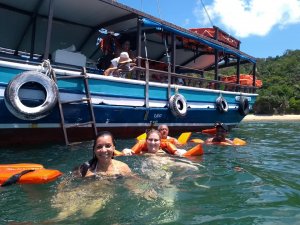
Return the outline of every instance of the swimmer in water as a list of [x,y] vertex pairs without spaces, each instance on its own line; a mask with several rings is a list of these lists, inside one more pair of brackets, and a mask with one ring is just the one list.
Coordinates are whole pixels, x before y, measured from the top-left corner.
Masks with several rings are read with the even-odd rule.
[[163,124],[161,125],[159,125],[157,129],[158,129],[158,130],[161,134],[161,140],[162,142],[166,142],[166,141],[171,143],[177,146],[181,146],[181,145],[177,139],[173,137],[169,136],[169,129],[167,125]]
[[[179,190],[176,185],[173,184],[172,181],[174,174],[179,174],[194,173],[198,173],[198,167],[187,163],[179,162],[176,160],[180,157],[174,157],[167,153],[161,149],[161,135],[158,130],[152,129],[147,134],[146,143],[139,153],[146,157],[143,157],[141,164],[141,172],[146,179],[151,181],[156,188],[159,198],[157,199],[158,205],[163,205],[162,211],[166,211],[164,216],[168,217],[168,212],[172,212],[172,214],[169,218],[165,218],[164,223],[170,223],[176,221],[179,216],[179,211],[174,209],[176,205],[176,201]],[[160,199],[161,203],[158,203]],[[150,207],[148,211],[151,211]]]
[[175,145],[170,142],[166,141],[162,142],[162,136],[161,134],[158,130],[152,129],[146,133],[146,140],[141,140],[135,145],[130,149],[126,148],[121,152],[125,155],[139,154],[152,153],[161,153],[164,151],[163,150],[168,153],[174,155],[182,156],[187,151],[182,149],[178,149]]
[[[74,177],[79,177],[96,178],[96,181],[92,179],[88,179],[85,183],[77,184],[72,183],[70,180],[65,180],[59,185],[57,193],[52,200],[52,207],[60,209],[58,216],[53,220],[59,221],[74,215],[78,215],[81,217],[87,218],[93,216],[98,211],[105,206],[107,202],[114,198],[116,186],[124,187],[128,189],[136,195],[148,200],[154,199],[157,197],[155,191],[147,186],[148,183],[134,175],[128,165],[118,160],[114,159],[115,142],[113,136],[110,132],[105,131],[100,133],[99,133],[95,140],[93,148],[93,158],[87,162],[84,163],[73,172]],[[144,184],[143,189],[138,186],[139,182]],[[115,178],[125,177],[121,180]]]
[[94,143],[93,152],[93,158],[89,161],[81,165],[77,174],[82,177],[97,176],[114,176],[118,177],[131,175],[131,170],[128,165],[120,161],[114,159],[115,143],[114,139],[111,133],[106,131],[102,131],[104,132],[99,133]]
[[214,144],[223,143],[232,145],[233,143],[233,141],[227,138],[226,137],[227,134],[229,130],[228,126],[225,124],[220,122],[216,122],[218,123],[215,123],[216,133],[214,137],[210,138],[205,141],[206,144]]

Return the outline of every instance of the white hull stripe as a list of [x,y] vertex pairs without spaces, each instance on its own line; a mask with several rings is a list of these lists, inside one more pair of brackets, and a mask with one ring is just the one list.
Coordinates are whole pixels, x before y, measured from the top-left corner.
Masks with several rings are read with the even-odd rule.
[[[120,97],[120,98],[105,96],[93,96],[92,99],[92,103],[97,105],[99,104],[103,104],[117,106],[126,106],[141,107],[145,105],[145,104],[144,100],[131,98],[124,98]],[[22,90],[21,95],[25,98],[29,98],[33,96],[37,99],[44,99],[45,97],[43,92],[42,91],[34,90]],[[60,100],[63,101],[69,101],[81,99],[85,98],[86,96],[81,94],[69,93],[61,93],[60,96]],[[188,103],[188,107],[194,109],[212,109],[216,108],[216,104],[212,103],[202,103],[198,102],[200,103]],[[149,106],[153,108],[163,108],[167,106],[169,102],[165,101],[161,101],[151,100],[149,102]],[[229,104],[229,109],[234,109],[238,108],[238,104]],[[0,97],[4,98],[4,88],[0,88]]]

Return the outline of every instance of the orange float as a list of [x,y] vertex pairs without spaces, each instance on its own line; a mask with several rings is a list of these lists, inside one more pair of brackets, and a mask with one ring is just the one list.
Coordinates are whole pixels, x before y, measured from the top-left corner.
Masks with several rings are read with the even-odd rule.
[[206,129],[201,131],[201,133],[205,134],[209,134],[212,135],[216,134],[216,128],[209,128],[211,129]]
[[213,28],[194,28],[188,29],[191,31],[196,33],[213,39],[217,39],[219,41],[223,43],[231,46],[237,49],[239,49],[240,43],[240,41],[219,28],[215,27]]
[[0,167],[0,185],[2,185],[10,179],[17,179],[16,183],[25,184],[38,184],[47,183],[55,180],[60,176],[63,174],[58,170],[46,169],[41,164],[21,163],[19,164],[1,164]]
[[[243,85],[248,86],[252,86],[253,84],[253,75],[245,74],[240,74],[240,84]],[[227,76],[221,77],[221,81],[223,81],[229,83],[236,83],[237,81],[237,76],[235,75],[230,75],[232,76]],[[259,88],[262,87],[262,80],[256,79],[255,82],[255,86]]]
[[201,144],[199,144],[197,145],[191,149],[187,151],[187,152],[182,155],[186,157],[191,156],[196,156],[203,155],[204,153],[204,151]]
[[6,170],[11,171],[20,171],[30,169],[35,169],[33,170],[40,169],[44,168],[45,167],[41,164],[29,163],[18,163],[16,164],[0,164],[0,171],[4,171],[2,170],[8,171]]
[[192,139],[191,142],[200,144],[213,145],[217,145],[234,146],[243,146],[247,144],[246,141],[243,140],[238,138],[235,138],[231,141],[233,142],[232,144],[227,142],[210,142],[204,141],[201,139]]

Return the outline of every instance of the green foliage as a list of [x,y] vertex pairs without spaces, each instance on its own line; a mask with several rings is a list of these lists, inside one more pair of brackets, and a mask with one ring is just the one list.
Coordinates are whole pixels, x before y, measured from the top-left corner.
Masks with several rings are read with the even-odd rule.
[[300,111],[300,98],[296,99],[297,98],[293,97],[289,100],[289,107],[290,105],[289,109],[289,113],[299,113]]
[[292,50],[287,50],[282,56],[278,56],[274,58],[270,57],[265,59],[258,59],[257,66],[257,77],[263,81],[263,86],[258,92],[259,96],[254,106],[254,112],[258,114],[282,114],[289,113],[300,114],[300,50],[290,51]]
[[[257,91],[259,95],[254,106],[254,113],[259,114],[285,114],[287,113],[300,114],[300,50],[287,50],[282,56],[270,57],[262,59],[257,59],[256,72],[256,79],[260,79],[263,83],[263,87]],[[229,67],[218,70],[221,76],[236,75],[236,68],[232,67]],[[252,74],[253,66],[252,64],[243,64],[240,68],[240,74]],[[206,78],[214,79],[214,72],[210,74],[206,74]]]

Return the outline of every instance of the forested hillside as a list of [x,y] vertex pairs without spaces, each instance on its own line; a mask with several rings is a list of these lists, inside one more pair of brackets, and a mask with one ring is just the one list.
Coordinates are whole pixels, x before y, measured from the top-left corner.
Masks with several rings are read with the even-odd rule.
[[254,107],[254,113],[261,114],[300,114],[300,50],[290,51],[292,50],[287,50],[282,56],[278,56],[274,58],[258,59],[257,66],[257,72],[256,72],[258,79],[262,79],[263,83],[263,87],[258,91],[259,96]]
[[[256,70],[257,79],[261,79],[263,82],[263,87],[256,92],[260,95],[259,96],[254,106],[254,114],[300,114],[300,50],[290,51],[292,50],[287,50],[282,56],[272,57],[257,60],[257,72]],[[240,70],[240,74],[252,74],[252,64],[242,64]],[[226,68],[221,71],[221,75],[230,75],[235,74],[235,68]]]

